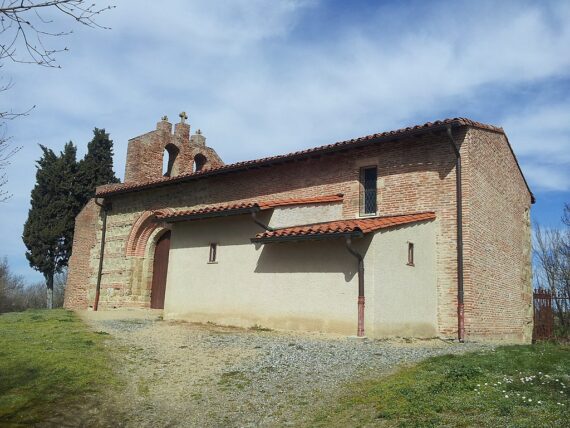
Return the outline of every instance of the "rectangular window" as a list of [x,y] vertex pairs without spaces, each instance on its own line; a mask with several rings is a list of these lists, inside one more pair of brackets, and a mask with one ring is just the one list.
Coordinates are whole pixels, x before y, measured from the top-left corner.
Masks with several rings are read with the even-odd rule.
[[377,210],[377,166],[372,167],[366,167],[361,169],[360,177],[361,189],[361,200],[360,209],[361,215],[365,215],[376,214]]
[[212,263],[216,263],[217,261],[217,243],[210,243],[209,261],[207,262]]
[[412,266],[414,266],[414,244],[410,242],[408,244],[408,261],[407,265]]

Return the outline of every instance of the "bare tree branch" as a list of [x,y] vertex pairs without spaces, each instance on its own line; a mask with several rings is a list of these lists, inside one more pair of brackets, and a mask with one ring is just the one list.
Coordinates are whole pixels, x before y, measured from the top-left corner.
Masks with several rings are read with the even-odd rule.
[[[542,228],[539,224],[535,224],[533,244],[533,255],[535,263],[535,283],[538,288],[543,288],[551,291],[556,298],[554,300],[554,309],[560,325],[565,328],[570,327],[570,313],[567,303],[570,298],[570,223],[567,228],[555,229],[548,229]],[[569,215],[570,217],[570,207],[566,204],[563,219],[564,223]]]
[[[58,48],[51,48],[47,42],[57,38],[71,34],[73,31],[54,31],[50,28],[55,24],[50,16],[63,16],[87,27],[105,29],[109,28],[98,24],[96,19],[102,13],[115,7],[110,5],[103,7],[97,7],[95,3],[91,3],[84,0],[0,0],[0,67],[2,67],[2,61],[8,59],[17,63],[35,64],[46,67],[59,68],[55,58],[57,54],[68,50],[68,47]],[[27,115],[35,106],[23,112],[13,112],[12,110],[0,111],[0,203],[9,199],[12,195],[5,189],[7,182],[6,169],[10,163],[10,159],[19,151],[21,147],[10,147],[10,138],[6,136],[7,121]],[[6,85],[0,87],[0,93],[10,89],[12,85],[9,81]]]
[[[104,12],[115,7],[110,5],[103,7],[97,7],[95,3],[90,3],[83,0],[56,0],[44,1],[22,0],[3,0],[0,4],[0,60],[7,59],[21,63],[30,63],[48,67],[59,67],[56,62],[55,54],[68,50],[67,47],[59,48],[48,48],[44,41],[51,37],[59,37],[67,35],[72,31],[53,31],[45,29],[53,24],[53,20],[46,18],[44,14],[55,13],[68,17],[80,24],[93,28],[108,29],[97,22],[96,18]],[[25,51],[23,56],[18,55],[18,47]]]

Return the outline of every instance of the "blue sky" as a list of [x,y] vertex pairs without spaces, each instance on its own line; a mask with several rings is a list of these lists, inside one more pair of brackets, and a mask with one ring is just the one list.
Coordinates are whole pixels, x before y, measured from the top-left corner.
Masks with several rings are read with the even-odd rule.
[[79,156],[83,156],[94,127],[106,128],[115,142],[115,171],[123,178],[127,140],[152,129],[165,113],[174,121],[181,110],[187,111],[192,128],[201,130],[226,163],[272,155],[443,118],[462,116],[504,127],[537,200],[532,212],[534,220],[557,228],[563,203],[570,202],[570,1],[549,2],[373,1],[268,1],[257,0],[163,1],[116,1],[117,8],[105,13],[98,21],[112,30],[83,29],[56,17],[55,26],[74,29],[73,35],[53,40],[53,46],[66,46],[71,50],[57,57],[62,69],[46,69],[37,66],[5,63],[0,73],[15,84],[10,90],[1,94],[2,104],[18,112],[37,105],[30,115],[7,124],[13,145],[22,146],[9,168],[9,189],[15,196],[2,205],[2,235],[0,256],[6,256],[15,272],[34,282],[42,277],[28,267],[21,236],[35,179],[35,162],[40,156],[39,142],[59,152],[69,139],[78,145]]

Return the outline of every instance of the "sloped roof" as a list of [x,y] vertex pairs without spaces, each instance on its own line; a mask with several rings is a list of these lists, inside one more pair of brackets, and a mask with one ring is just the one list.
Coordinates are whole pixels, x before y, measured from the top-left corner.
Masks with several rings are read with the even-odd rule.
[[290,161],[298,160],[325,153],[340,151],[370,144],[382,140],[389,140],[420,133],[444,129],[448,126],[458,127],[463,126],[470,126],[476,128],[483,129],[504,134],[504,130],[499,127],[478,122],[465,118],[455,118],[435,121],[385,132],[373,134],[357,138],[286,154],[229,164],[218,167],[180,175],[173,177],[164,177],[141,183],[126,183],[101,186],[97,189],[96,196],[101,197],[159,187],[232,172],[236,172],[275,165]]
[[344,199],[342,194],[336,194],[334,195],[326,195],[314,197],[278,199],[260,202],[240,202],[228,204],[212,205],[190,210],[182,210],[171,213],[160,214],[155,217],[159,220],[174,221],[179,221],[202,218],[214,217],[224,215],[231,215],[242,214],[254,210],[259,211],[284,206],[290,206],[308,204],[315,204],[335,202],[340,202]]
[[267,243],[289,240],[310,239],[319,239],[329,237],[336,237],[346,235],[361,235],[381,229],[413,223],[423,221],[432,220],[436,218],[435,212],[422,212],[419,213],[391,216],[331,221],[321,223],[283,228],[257,234],[255,238],[252,238],[252,242]]

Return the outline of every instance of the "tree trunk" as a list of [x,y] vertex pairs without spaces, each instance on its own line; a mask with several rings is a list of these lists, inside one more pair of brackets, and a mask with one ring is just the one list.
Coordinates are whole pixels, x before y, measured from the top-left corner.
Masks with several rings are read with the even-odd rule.
[[50,273],[47,279],[47,309],[53,309],[53,289],[54,275]]

